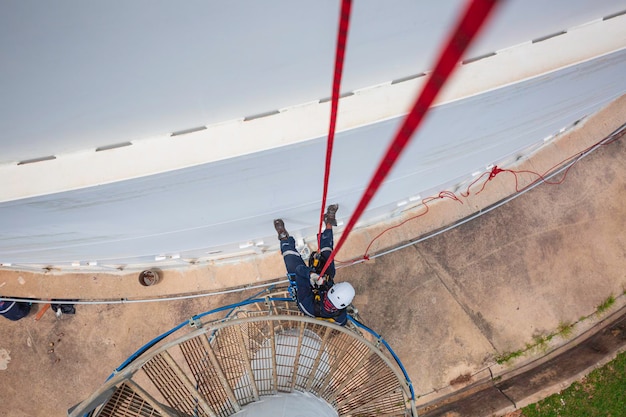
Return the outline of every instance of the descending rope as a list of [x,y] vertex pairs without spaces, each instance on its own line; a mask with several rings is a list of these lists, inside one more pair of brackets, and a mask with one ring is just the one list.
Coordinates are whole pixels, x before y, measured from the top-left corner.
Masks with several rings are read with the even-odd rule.
[[442,52],[432,73],[392,142],[389,146],[367,188],[345,229],[341,238],[328,259],[320,275],[323,275],[337,253],[341,248],[351,231],[404,149],[424,117],[437,95],[456,66],[462,55],[478,32],[495,4],[499,0],[473,0],[469,4]]
[[352,0],[343,0],[341,6],[339,28],[338,32],[333,83],[331,101],[331,111],[326,153],[324,181],[323,185],[322,202],[319,224],[318,235],[318,252],[320,249],[320,242],[327,195],[334,138],[335,132],[341,81],[345,51],[347,40]]

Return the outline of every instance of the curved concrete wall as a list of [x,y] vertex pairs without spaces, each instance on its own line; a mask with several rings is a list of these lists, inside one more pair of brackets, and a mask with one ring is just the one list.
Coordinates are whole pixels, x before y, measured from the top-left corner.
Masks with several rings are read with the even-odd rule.
[[[63,176],[80,183],[81,171],[55,169],[54,163],[40,162],[37,173],[46,186],[28,196],[28,188],[37,188],[37,175],[24,182],[16,180],[14,161],[50,154],[88,160],[85,152],[99,146],[171,132],[319,99],[329,94],[338,5],[335,1],[296,7],[290,2],[268,2],[261,11],[256,3],[214,6],[203,3],[151,8],[137,2],[124,11],[91,5],[70,9],[66,21],[52,12],[47,17],[27,3],[13,6],[3,20],[21,15],[43,31],[28,33],[9,21],[3,22],[2,51],[15,58],[4,65],[3,90],[8,92],[0,120],[6,187],[27,190],[20,198],[0,198],[0,261],[4,263],[69,265],[78,262],[117,265],[149,263],[167,256],[195,259],[256,250],[275,244],[272,218],[283,217],[294,236],[315,234],[323,172],[325,139],[321,133],[250,152],[251,139],[230,157],[144,176],[124,174],[123,163],[108,166],[115,181],[89,180],[89,163],[82,164],[85,180],[81,186],[59,192]],[[462,87],[453,86],[445,93],[451,98],[435,107],[366,213],[365,222],[395,211],[397,203],[454,183],[539,143],[626,92],[626,52],[623,46],[565,65],[535,69],[533,76],[516,74],[517,69],[484,60],[485,71],[516,73],[511,81],[454,96]],[[424,8],[407,1],[383,6],[375,2],[356,2],[346,65],[344,91],[419,73],[428,67],[461,2],[451,1]],[[507,1],[469,55],[475,56],[551,34],[626,8],[626,2],[552,2]],[[340,218],[348,218],[403,114],[399,109],[385,117],[365,118],[337,135],[329,199],[341,204]],[[530,53],[522,47],[509,59],[523,61]],[[54,58],[51,39],[64,46]],[[19,71],[27,68],[39,77],[36,81]],[[470,72],[459,80],[473,84]],[[128,164],[123,147],[117,154]],[[419,82],[408,89],[413,97]],[[274,130],[288,127],[276,122]],[[238,140],[230,137],[224,147]],[[170,152],[172,160],[183,157]],[[383,101],[377,107],[393,106]],[[150,163],[149,151],[143,157]]]

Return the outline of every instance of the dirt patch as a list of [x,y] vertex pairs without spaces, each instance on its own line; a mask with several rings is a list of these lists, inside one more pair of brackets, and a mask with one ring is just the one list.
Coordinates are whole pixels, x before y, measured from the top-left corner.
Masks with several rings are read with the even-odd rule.
[[8,351],[5,349],[0,349],[0,370],[6,370],[8,367],[8,363],[10,362],[11,358]]
[[450,385],[455,386],[453,385],[464,384],[472,380],[472,376],[468,373],[466,373],[458,376],[450,381]]

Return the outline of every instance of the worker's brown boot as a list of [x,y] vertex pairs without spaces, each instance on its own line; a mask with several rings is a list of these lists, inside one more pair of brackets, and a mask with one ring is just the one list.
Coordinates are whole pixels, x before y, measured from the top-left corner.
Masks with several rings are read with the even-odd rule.
[[281,240],[288,239],[289,235],[285,228],[284,223],[282,219],[275,219],[274,222],[274,226],[278,234],[278,239]]
[[324,216],[324,221],[325,223],[329,223],[333,226],[337,226],[336,215],[336,213],[338,209],[338,204],[334,204],[327,207],[327,211]]

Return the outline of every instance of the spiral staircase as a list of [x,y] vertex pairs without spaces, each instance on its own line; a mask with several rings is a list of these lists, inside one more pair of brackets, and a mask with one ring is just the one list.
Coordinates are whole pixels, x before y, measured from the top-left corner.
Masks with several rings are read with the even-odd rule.
[[[311,415],[365,416],[417,416],[412,388],[401,364],[389,346],[382,338],[352,317],[345,328],[327,321],[303,316],[285,290],[231,306],[229,313],[217,319],[215,311],[196,316],[177,328],[177,332],[187,331],[173,340],[162,339],[118,369],[100,389],[68,412],[69,417],[85,416],[102,417],[135,416],[226,417],[277,397],[304,396],[318,400]],[[324,408],[332,414],[322,414]],[[306,415],[300,409],[296,415]],[[221,307],[220,312],[229,310]]]

